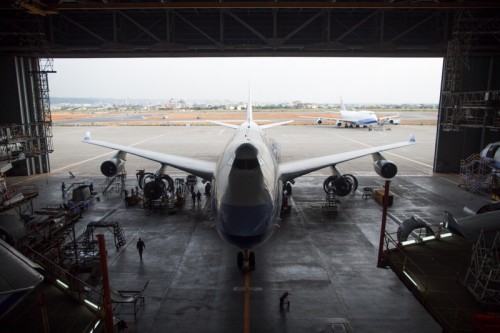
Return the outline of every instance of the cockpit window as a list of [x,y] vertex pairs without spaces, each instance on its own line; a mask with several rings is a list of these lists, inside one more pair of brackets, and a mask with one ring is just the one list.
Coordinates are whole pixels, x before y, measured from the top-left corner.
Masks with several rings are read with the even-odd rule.
[[495,154],[497,150],[500,146],[495,144],[493,144],[488,150],[486,153],[486,157],[489,158],[494,158]]

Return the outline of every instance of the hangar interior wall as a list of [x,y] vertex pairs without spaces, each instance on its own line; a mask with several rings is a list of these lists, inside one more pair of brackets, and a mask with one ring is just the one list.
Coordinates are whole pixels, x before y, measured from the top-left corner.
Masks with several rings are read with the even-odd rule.
[[444,63],[444,75],[439,114],[439,118],[436,141],[436,150],[434,166],[434,172],[453,173],[459,173],[461,160],[481,151],[488,143],[500,141],[500,57],[493,56],[489,57],[462,57],[460,69],[449,70],[454,61],[449,54]]
[[50,109],[48,94],[48,88],[47,71],[40,68],[40,61],[36,58],[5,56],[0,58],[0,101],[2,106],[1,110],[0,125],[0,166],[8,175],[23,176],[50,172],[49,153],[53,152],[52,145],[52,137]]

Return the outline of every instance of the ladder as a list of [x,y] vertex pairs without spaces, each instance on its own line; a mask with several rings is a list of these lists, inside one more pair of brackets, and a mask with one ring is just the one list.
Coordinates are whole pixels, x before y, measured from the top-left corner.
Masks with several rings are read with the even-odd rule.
[[325,198],[325,202],[323,206],[322,207],[324,211],[330,214],[335,214],[336,216],[337,210],[337,205],[338,201],[335,196],[335,192],[333,188],[330,188],[326,194]]

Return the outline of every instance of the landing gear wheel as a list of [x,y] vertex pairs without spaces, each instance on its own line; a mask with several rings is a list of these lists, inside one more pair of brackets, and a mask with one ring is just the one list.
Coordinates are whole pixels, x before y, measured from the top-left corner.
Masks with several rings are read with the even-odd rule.
[[244,264],[243,256],[243,252],[241,251],[240,250],[237,254],[237,265],[240,270],[244,269],[243,268],[243,262]]
[[250,251],[249,253],[248,264],[249,268],[251,271],[255,270],[255,256],[254,252]]
[[244,249],[244,251],[239,251],[237,254],[237,265],[240,270],[245,271],[251,271],[255,270],[255,255],[252,251],[248,249]]

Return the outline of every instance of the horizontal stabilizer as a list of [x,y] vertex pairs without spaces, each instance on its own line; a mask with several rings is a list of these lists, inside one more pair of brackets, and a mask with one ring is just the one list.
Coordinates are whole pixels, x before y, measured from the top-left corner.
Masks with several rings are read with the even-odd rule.
[[216,121],[207,120],[208,122],[223,126],[235,129],[237,129],[241,126],[235,124],[231,124],[222,122]]
[[274,123],[263,125],[260,126],[261,129],[267,129],[273,127],[279,126],[293,122],[293,120],[288,120],[290,121],[286,121],[275,123]]

